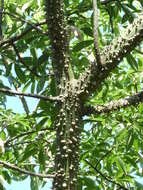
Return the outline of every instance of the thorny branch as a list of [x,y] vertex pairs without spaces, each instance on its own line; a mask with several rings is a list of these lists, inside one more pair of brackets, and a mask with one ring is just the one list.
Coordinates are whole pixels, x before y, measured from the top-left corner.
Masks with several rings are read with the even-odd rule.
[[131,106],[135,106],[140,103],[143,102],[143,91],[140,92],[135,94],[131,96],[124,98],[118,100],[112,101],[104,105],[98,105],[95,107],[89,106],[84,108],[83,111],[84,115],[97,114],[104,113],[108,113],[118,109],[127,107]]
[[89,65],[89,66],[82,75],[84,76],[82,80],[83,84],[83,88],[84,90],[82,95],[81,93],[81,98],[83,101],[87,99],[94,91],[95,93],[95,89],[97,90],[101,84],[109,75],[118,65],[128,53],[129,53],[142,41],[143,35],[143,13],[140,13],[131,25],[130,23],[127,28],[122,31],[121,32],[120,36],[117,36],[119,37],[113,39],[110,45],[104,47],[104,48],[100,54],[101,54],[101,58],[102,62],[101,67],[100,69],[94,67],[95,64]]
[[44,178],[54,178],[55,175],[50,174],[48,175],[49,174],[45,175],[47,174],[36,173],[23,169],[22,169],[19,167],[4,161],[0,160],[0,165],[1,165],[6,168],[14,170],[21,173],[35,177]]
[[102,177],[107,181],[112,183],[116,185],[124,190],[128,190],[128,189],[117,182],[112,179],[108,176],[105,175],[95,167],[87,160],[85,159],[84,161],[92,168],[99,174],[100,174],[101,178]]
[[11,90],[9,89],[4,88],[0,88],[0,92],[5,93],[8,95],[8,94],[12,95],[16,96],[14,95],[22,96],[33,97],[34,98],[46,100],[54,102],[55,101],[61,101],[61,99],[57,96],[58,97],[54,96],[56,97],[49,96],[37,95],[38,94],[24,93],[20,92]]

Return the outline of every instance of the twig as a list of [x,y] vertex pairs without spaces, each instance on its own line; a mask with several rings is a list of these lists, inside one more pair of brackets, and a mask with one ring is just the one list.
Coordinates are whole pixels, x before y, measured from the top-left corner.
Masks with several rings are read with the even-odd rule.
[[[23,96],[19,96],[20,99],[24,109],[27,115],[28,116],[30,112],[27,102]],[[14,81],[13,84],[16,90],[18,90],[17,85],[15,85]]]
[[28,21],[20,17],[15,14],[7,12],[8,11],[3,11],[3,14],[6,14],[13,17],[14,18],[20,21],[29,25],[33,28],[38,31],[44,35],[47,35],[47,31],[46,33],[42,31],[42,29],[35,25],[35,24]]
[[[5,143],[5,145],[6,145],[15,140],[21,137],[29,135],[34,133],[39,132],[39,131],[35,130],[31,130],[33,131],[29,131],[21,133],[18,135],[12,138],[7,140]],[[45,128],[40,130],[40,131],[44,131],[51,130],[55,130],[52,128]]]
[[0,160],[0,164],[5,167],[5,168],[14,170],[21,173],[35,177],[44,178],[54,178],[55,175],[50,174],[48,175],[49,174],[45,175],[47,174],[36,173],[23,169],[22,169],[19,167],[4,161]]
[[20,96],[20,99],[24,109],[27,115],[28,116],[30,112],[28,105],[24,97],[22,96]]
[[101,0],[100,3],[104,5],[106,5],[111,2],[114,2],[116,0]]
[[61,99],[57,96],[58,97],[54,96],[56,97],[51,96],[47,97],[49,96],[37,95],[38,94],[24,93],[20,92],[11,90],[9,89],[4,88],[0,88],[0,92],[5,93],[8,95],[8,94],[22,96],[31,97],[39,99],[48,100],[53,102],[54,101],[61,101]]
[[128,189],[117,182],[116,182],[108,176],[106,176],[100,171],[95,167],[87,160],[85,159],[84,161],[92,168],[98,173],[101,175],[99,176],[102,176],[105,180],[114,184],[118,186],[124,190],[128,190]]
[[102,160],[106,157],[107,157],[107,155],[111,153],[114,148],[113,146],[107,153],[106,151],[106,154],[102,156],[103,157],[99,160],[97,162],[95,166],[96,169],[97,167]]
[[[11,45],[13,43],[19,40],[23,37],[29,32],[33,29],[33,26],[28,27],[30,28],[25,29],[25,31],[24,31],[20,34],[16,36],[11,37],[0,42],[0,47],[4,46],[5,49],[6,47]],[[46,24],[46,21],[42,21],[42,22],[34,24],[36,27],[42,25]]]
[[33,72],[35,76],[40,77],[42,77],[40,75],[35,72],[31,69],[29,67],[24,61],[20,55],[20,54],[15,44],[13,42],[12,45],[19,60],[31,73],[32,74]]
[[94,28],[94,45],[96,58],[97,64],[99,67],[101,64],[100,53],[98,41],[99,37],[98,39],[98,11],[97,4],[97,0],[93,0],[93,5],[94,19],[93,20],[94,24],[93,22]]

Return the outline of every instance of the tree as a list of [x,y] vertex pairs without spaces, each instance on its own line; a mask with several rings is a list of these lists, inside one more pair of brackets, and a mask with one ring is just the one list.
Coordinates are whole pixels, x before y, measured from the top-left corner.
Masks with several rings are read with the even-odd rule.
[[[1,106],[0,120],[1,124],[0,133],[0,150],[1,154],[0,163],[3,167],[0,170],[0,175],[10,184],[12,179],[17,180],[22,180],[30,176],[31,182],[31,189],[36,190],[41,184],[43,187],[46,182],[44,179],[49,178],[53,179],[53,190],[108,189],[142,189],[143,185],[137,182],[136,178],[142,176],[143,158],[142,150],[143,144],[142,138],[143,132],[142,128],[143,124],[142,114],[143,106],[141,103],[143,101],[142,80],[142,63],[143,15],[142,11],[143,5],[143,1],[130,0],[126,1],[114,0],[94,1],[77,0],[73,1],[69,0],[47,0],[43,1],[37,0],[25,1],[1,0],[0,23],[0,31],[1,39],[0,43],[1,53],[0,61],[1,69],[0,71],[2,76],[7,78],[10,85],[6,85],[2,79],[0,82],[0,90],[1,94],[0,98]],[[16,114],[11,110],[7,110],[5,105],[6,99],[6,95],[19,97],[26,114]],[[34,111],[30,112],[26,96],[36,98],[39,100]],[[1,182],[1,189],[5,187]]]

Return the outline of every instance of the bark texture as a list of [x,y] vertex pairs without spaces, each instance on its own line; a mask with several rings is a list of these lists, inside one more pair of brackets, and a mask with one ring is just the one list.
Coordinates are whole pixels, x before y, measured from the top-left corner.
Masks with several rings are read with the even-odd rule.
[[59,112],[56,123],[56,144],[55,167],[55,171],[56,175],[53,182],[53,190],[77,190],[77,176],[79,160],[79,146],[80,138],[79,140],[81,130],[80,125],[81,114],[80,113],[79,90],[79,85],[76,79],[74,79],[73,73],[72,69],[70,65],[69,52],[69,41],[68,30],[65,19],[64,14],[64,7],[63,0],[46,0],[45,6],[47,15],[47,21],[52,54],[52,63],[54,71],[57,88],[57,93],[62,101],[58,106]]
[[[70,63],[69,48],[69,43],[68,28],[66,24],[64,13],[64,5],[63,0],[45,0],[45,7],[47,18],[47,22],[50,42],[51,44],[52,62],[57,88],[57,94],[61,101],[58,105],[58,113],[56,122],[56,144],[55,167],[55,176],[53,182],[53,190],[77,190],[77,181],[79,161],[79,149],[81,130],[81,122],[83,114],[91,114],[95,112],[101,113],[102,111],[111,110],[112,104],[106,106],[106,109],[100,106],[100,111],[90,107],[83,109],[84,104],[88,97],[96,90],[97,90],[103,80],[107,78],[112,70],[119,64],[122,59],[138,45],[141,41],[143,37],[143,14],[139,15],[135,20],[134,23],[127,28],[122,32],[120,36],[113,40],[111,44],[103,49],[100,54],[101,62],[100,68],[96,62],[96,61],[90,64],[83,74],[78,78],[80,79],[75,79]],[[118,102],[116,108],[126,106],[130,104],[130,99],[126,99],[126,100]],[[136,101],[132,102],[135,103]]]

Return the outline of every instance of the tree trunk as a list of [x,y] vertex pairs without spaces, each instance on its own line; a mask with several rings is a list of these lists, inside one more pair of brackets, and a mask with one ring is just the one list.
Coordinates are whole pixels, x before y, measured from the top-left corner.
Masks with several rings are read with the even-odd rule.
[[58,121],[56,125],[57,130],[56,139],[56,149],[55,164],[55,168],[56,176],[53,183],[53,190],[76,190],[77,188],[77,176],[79,161],[79,145],[80,141],[81,125],[80,118],[81,118],[79,101],[78,96],[75,90],[76,90],[77,86],[75,86],[70,83],[68,83],[67,88],[67,92],[63,100],[60,111],[58,117]]
[[79,161],[79,148],[81,128],[80,125],[81,121],[80,106],[79,99],[80,89],[79,87],[80,85],[75,78],[70,64],[69,47],[69,39],[70,37],[68,33],[68,28],[65,20],[64,11],[64,5],[63,0],[45,0],[45,4],[47,17],[47,21],[49,34],[50,44],[51,42],[52,63],[55,76],[56,85],[57,89],[57,94],[62,98],[62,102],[58,105],[59,113],[57,117],[56,126],[56,144],[55,167],[55,173],[56,175],[53,182],[53,190],[77,190],[77,176]]

